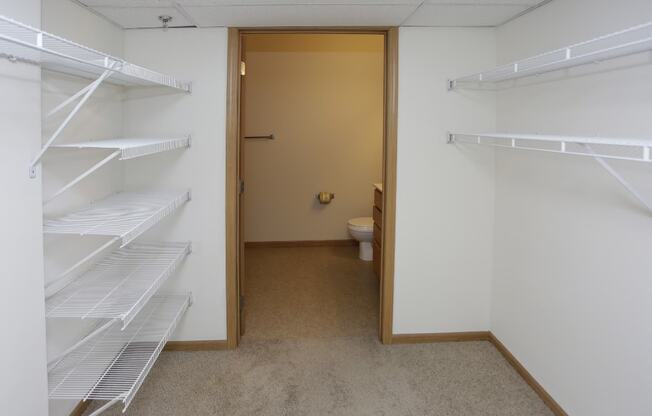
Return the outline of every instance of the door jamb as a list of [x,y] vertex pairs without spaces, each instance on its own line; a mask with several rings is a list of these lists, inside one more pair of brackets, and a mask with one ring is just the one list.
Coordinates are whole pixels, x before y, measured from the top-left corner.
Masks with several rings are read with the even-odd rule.
[[383,34],[385,38],[385,71],[383,165],[383,214],[380,310],[379,339],[384,344],[391,344],[393,335],[394,256],[395,246],[396,172],[398,97],[398,27],[380,28],[354,27],[353,28],[228,28],[227,55],[226,161],[226,265],[227,347],[231,349],[238,347],[240,337],[239,330],[239,322],[240,294],[238,284],[238,263],[240,259],[239,248],[242,242],[238,240],[238,226],[239,216],[237,203],[239,189],[238,178],[240,147],[240,103],[241,81],[240,72],[241,50],[241,35],[249,33],[369,33]]

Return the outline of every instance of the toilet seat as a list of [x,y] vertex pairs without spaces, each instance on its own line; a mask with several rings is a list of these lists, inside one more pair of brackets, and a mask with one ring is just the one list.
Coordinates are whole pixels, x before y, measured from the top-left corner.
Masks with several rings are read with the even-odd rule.
[[348,225],[351,230],[365,232],[369,232],[373,231],[373,227],[374,225],[372,217],[359,217],[348,220]]

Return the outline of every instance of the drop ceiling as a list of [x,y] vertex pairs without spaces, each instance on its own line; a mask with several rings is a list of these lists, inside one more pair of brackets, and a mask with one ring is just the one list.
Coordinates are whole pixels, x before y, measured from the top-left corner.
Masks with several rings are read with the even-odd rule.
[[195,26],[202,27],[229,26],[237,27],[280,26],[496,26],[552,0],[74,0],[125,29],[162,27],[158,15],[172,16],[169,27]]

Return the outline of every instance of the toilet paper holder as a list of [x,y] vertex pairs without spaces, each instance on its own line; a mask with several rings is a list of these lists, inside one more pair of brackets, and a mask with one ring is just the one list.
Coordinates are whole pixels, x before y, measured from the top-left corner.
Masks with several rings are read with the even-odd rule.
[[335,198],[335,194],[334,193],[326,192],[319,192],[316,196],[316,198],[319,202],[321,204],[328,204]]

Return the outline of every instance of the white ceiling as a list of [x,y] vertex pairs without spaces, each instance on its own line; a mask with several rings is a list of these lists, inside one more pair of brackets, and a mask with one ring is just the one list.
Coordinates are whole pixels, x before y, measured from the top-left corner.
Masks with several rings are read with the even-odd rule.
[[536,7],[552,0],[74,0],[124,28],[149,28],[162,26],[157,16],[168,15],[173,17],[170,26],[198,26],[202,27],[221,26],[247,27],[272,26],[497,26]]

